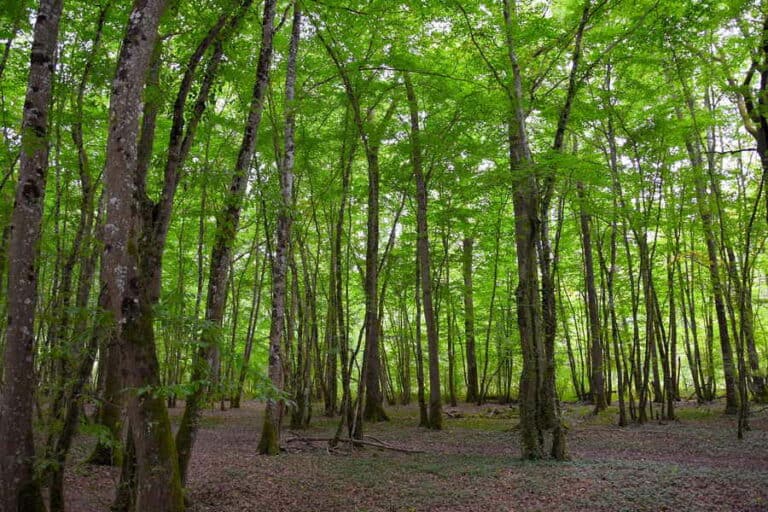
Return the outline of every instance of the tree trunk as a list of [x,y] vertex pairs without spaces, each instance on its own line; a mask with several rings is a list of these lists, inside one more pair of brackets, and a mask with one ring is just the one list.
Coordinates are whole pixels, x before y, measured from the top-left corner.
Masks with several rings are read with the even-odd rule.
[[[282,391],[284,386],[283,366],[281,348],[285,319],[286,277],[288,266],[288,256],[291,244],[291,231],[293,200],[293,172],[295,148],[294,136],[295,130],[295,97],[296,63],[301,26],[301,11],[298,2],[294,2],[293,23],[287,70],[285,90],[285,133],[283,158],[280,165],[281,202],[277,222],[276,247],[272,267],[272,291],[271,322],[269,342],[269,376],[275,390]],[[275,455],[279,453],[280,430],[285,402],[276,397],[269,397],[266,405],[264,422],[258,450],[261,454]],[[294,283],[299,278],[294,270]],[[297,368],[296,372],[301,372],[304,368]],[[302,344],[303,340],[299,338],[298,343]],[[307,352],[303,357],[309,357]],[[300,300],[297,293],[296,300]]]
[[477,361],[475,351],[475,321],[474,308],[473,285],[472,279],[473,269],[472,265],[474,240],[470,237],[465,237],[462,244],[464,289],[463,295],[464,299],[465,338],[467,366],[467,392],[466,401],[472,403],[477,402],[479,398],[478,391],[478,378]]
[[607,405],[604,380],[603,351],[603,345],[600,324],[597,292],[595,284],[591,229],[591,215],[587,212],[586,197],[583,183],[577,182],[577,189],[580,205],[580,225],[584,257],[585,279],[587,294],[587,302],[590,348],[591,369],[590,374],[590,391],[596,414],[606,409]]
[[[738,407],[735,370],[733,359],[733,352],[726,313],[726,299],[721,276],[720,264],[711,211],[711,199],[706,189],[705,181],[702,175],[704,171],[704,164],[701,154],[701,149],[695,140],[686,141],[686,146],[692,164],[694,168],[696,201],[701,222],[704,230],[705,242],[707,249],[708,265],[712,296],[714,303],[722,356],[726,390],[726,414],[736,414]],[[689,97],[689,109],[693,108],[691,101]]]
[[378,261],[379,239],[379,174],[378,151],[367,151],[368,169],[367,231],[365,271],[365,340],[364,367],[365,403],[363,413],[363,419],[370,422],[387,421],[388,419],[383,407],[383,394],[381,389],[379,345],[378,314]]
[[125,35],[113,84],[110,108],[111,123],[107,145],[107,158],[105,168],[105,194],[107,198],[107,215],[104,234],[105,248],[103,262],[108,306],[119,327],[118,337],[123,366],[123,383],[137,392],[129,398],[129,419],[134,426],[133,439],[136,449],[136,507],[140,510],[180,511],[184,508],[175,449],[169,417],[162,398],[155,396],[151,390],[160,384],[153,329],[151,292],[144,277],[147,252],[157,248],[148,246],[142,236],[141,203],[144,199],[145,175],[139,167],[143,145],[139,146],[139,115],[143,109],[142,95],[157,35],[158,26],[165,4],[163,0],[136,1]]
[[[365,295],[365,315],[364,319],[365,337],[365,346],[362,381],[365,392],[363,419],[367,421],[387,421],[388,419],[383,407],[383,395],[381,390],[378,317],[378,281],[379,267],[378,260],[379,238],[379,181],[380,177],[379,160],[380,133],[376,130],[367,128],[373,123],[375,109],[371,109],[364,116],[358,95],[345,66],[335,48],[329,43],[319,30],[318,36],[329,54],[341,77],[348,100],[353,113],[355,124],[366,154],[368,176],[366,253],[364,287]],[[383,126],[394,112],[394,102],[383,119]],[[362,435],[362,426],[358,424],[358,434]]]
[[[514,186],[513,195],[518,272],[518,285],[516,295],[518,310],[518,326],[522,348],[523,366],[520,383],[520,422],[521,452],[523,459],[538,459],[545,455],[545,432],[552,431],[551,455],[558,459],[566,459],[565,432],[559,420],[559,412],[546,410],[549,406],[555,408],[555,402],[546,398],[555,396],[555,389],[547,389],[555,384],[546,377],[548,356],[545,343],[539,289],[537,259],[537,245],[540,233],[539,206],[539,191],[527,138],[521,73],[513,41],[513,29],[512,14],[509,0],[504,0],[504,17],[508,58],[512,69],[513,84],[508,88],[510,109],[507,127],[510,171]],[[547,421],[551,416],[557,420],[555,425],[548,425]]]
[[425,385],[423,363],[422,335],[421,328],[422,306],[421,281],[421,270],[418,258],[418,251],[417,249],[416,268],[415,293],[415,337],[414,335],[415,348],[414,355],[416,359],[417,381],[417,399],[419,407],[419,427],[429,428],[429,421],[428,410],[426,400]]
[[432,288],[427,217],[427,189],[423,172],[421,158],[420,131],[418,117],[418,105],[412,84],[409,75],[405,72],[404,77],[409,106],[411,126],[411,158],[416,184],[417,208],[417,250],[419,263],[425,322],[427,327],[430,392],[428,425],[430,429],[440,430],[442,426],[442,405],[441,401],[437,327],[432,299]]
[[238,374],[236,389],[231,401],[231,408],[240,408],[241,400],[245,381],[248,371],[255,335],[257,322],[261,305],[262,289],[263,282],[268,260],[266,254],[261,260],[261,264],[257,265],[257,269],[254,276],[254,281],[252,291],[252,297],[248,328],[246,337],[242,364]]
[[192,381],[197,383],[194,391],[188,396],[184,413],[176,438],[179,454],[179,463],[182,479],[186,479],[187,469],[199,424],[202,402],[206,389],[201,383],[210,373],[212,368],[211,361],[217,359],[217,351],[226,303],[230,261],[239,223],[241,207],[244,198],[258,136],[268,82],[273,49],[274,21],[276,6],[276,0],[265,0],[262,22],[262,38],[251,103],[236,164],[225,200],[224,210],[217,220],[215,239],[211,255],[205,314],[206,328],[202,331],[200,348],[196,355],[192,372]]
[[49,158],[48,125],[58,34],[62,8],[62,0],[41,0],[34,29],[27,88],[23,114],[20,170],[11,222],[8,275],[6,342],[4,352],[4,383],[0,408],[0,509],[10,511],[43,511],[44,505],[34,470],[35,454],[32,425],[33,405],[35,401],[34,339],[38,253],[44,203],[45,183]]

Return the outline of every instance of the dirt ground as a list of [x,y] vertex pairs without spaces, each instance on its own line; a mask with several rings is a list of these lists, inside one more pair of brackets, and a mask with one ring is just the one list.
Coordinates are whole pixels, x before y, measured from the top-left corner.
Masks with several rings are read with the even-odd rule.
[[[328,451],[325,443],[286,442],[287,451],[276,457],[257,456],[255,449],[261,431],[263,405],[252,401],[238,410],[206,411],[191,463],[189,483],[190,512],[279,511],[331,512],[336,511],[730,511],[749,512],[768,511],[768,414],[762,410],[751,419],[752,429],[741,442],[735,438],[735,419],[721,415],[721,404],[703,406],[680,404],[679,421],[615,428],[615,408],[595,418],[587,406],[565,405],[565,415],[569,430],[570,462],[520,462],[515,409],[499,405],[447,407],[456,417],[445,417],[444,430],[435,433],[417,428],[418,410],[413,406],[387,408],[392,421],[366,426],[366,434],[392,445],[425,452],[416,454],[374,449]],[[82,462],[93,440],[81,437],[70,459],[66,484],[69,512],[108,511],[118,476],[117,469],[90,466]],[[284,438],[329,436],[334,430],[337,420],[317,416],[308,431],[286,432]],[[170,412],[176,421],[182,410],[177,408]]]

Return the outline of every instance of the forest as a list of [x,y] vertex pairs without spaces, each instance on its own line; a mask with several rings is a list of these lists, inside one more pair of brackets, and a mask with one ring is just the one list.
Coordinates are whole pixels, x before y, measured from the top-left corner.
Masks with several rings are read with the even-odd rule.
[[0,512],[365,511],[615,511],[766,511],[768,501],[768,0],[2,0],[0,9]]

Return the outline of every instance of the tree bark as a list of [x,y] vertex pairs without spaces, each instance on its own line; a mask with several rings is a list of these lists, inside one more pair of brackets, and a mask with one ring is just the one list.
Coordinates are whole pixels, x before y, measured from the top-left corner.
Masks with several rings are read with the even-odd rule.
[[[275,390],[282,392],[284,385],[283,367],[281,347],[285,321],[286,277],[288,266],[288,256],[291,245],[291,227],[292,222],[295,140],[295,105],[296,62],[300,37],[302,13],[298,2],[294,1],[293,21],[285,88],[285,124],[284,153],[280,166],[281,202],[277,222],[276,247],[272,267],[272,290],[271,323],[269,341],[269,376]],[[258,449],[261,454],[275,455],[279,453],[280,430],[284,409],[284,401],[277,397],[269,397],[266,405],[264,423]],[[294,270],[294,283],[299,278]],[[303,340],[299,338],[298,343],[302,344]],[[308,350],[303,357],[308,357]],[[302,367],[295,370],[302,371]]]
[[428,425],[430,429],[440,430],[442,426],[442,407],[440,387],[439,359],[438,348],[439,343],[434,308],[432,300],[432,284],[430,268],[430,256],[427,214],[427,188],[422,167],[422,161],[417,99],[408,73],[404,73],[404,79],[409,107],[411,130],[411,161],[416,183],[417,209],[417,250],[419,263],[425,322],[427,327],[430,392]]
[[462,244],[464,289],[463,293],[464,303],[465,337],[467,368],[467,390],[466,401],[472,403],[479,401],[478,388],[478,377],[477,362],[475,350],[475,325],[473,283],[472,277],[473,271],[472,263],[473,261],[473,253],[474,239],[470,237],[465,237]]
[[105,193],[107,201],[103,262],[108,308],[118,327],[117,336],[123,368],[123,383],[134,390],[128,401],[128,416],[134,426],[133,439],[136,450],[136,508],[142,510],[182,511],[184,507],[175,449],[170,422],[164,402],[151,391],[160,384],[151,313],[152,301],[151,292],[144,277],[147,247],[142,238],[143,220],[140,214],[145,192],[145,176],[141,164],[141,153],[147,149],[139,144],[139,117],[144,107],[142,96],[157,36],[159,22],[165,6],[164,0],[137,0],[134,4],[119,57],[110,103],[110,123],[105,170]]
[[27,89],[23,113],[20,170],[11,222],[8,274],[6,340],[4,352],[4,383],[0,408],[0,510],[39,512],[45,509],[34,469],[35,452],[32,425],[33,405],[35,401],[34,339],[39,243],[44,203],[45,184],[49,155],[49,136],[48,119],[51,100],[59,26],[62,9],[62,0],[40,0],[33,36]]

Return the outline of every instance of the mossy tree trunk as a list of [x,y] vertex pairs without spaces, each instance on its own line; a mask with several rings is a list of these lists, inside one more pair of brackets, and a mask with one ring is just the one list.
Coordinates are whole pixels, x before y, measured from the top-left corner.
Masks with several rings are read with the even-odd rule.
[[523,366],[520,383],[520,420],[521,454],[524,459],[538,459],[546,456],[546,437],[551,437],[550,454],[559,460],[567,458],[564,429],[561,423],[555,400],[554,379],[550,378],[547,347],[544,328],[538,275],[537,246],[540,239],[540,192],[533,166],[533,161],[527,137],[521,72],[514,41],[514,25],[510,0],[503,0],[503,8],[507,55],[512,72],[512,82],[505,86],[510,104],[510,110],[507,124],[509,160],[513,190],[514,219],[518,269],[518,285],[516,293],[518,312],[518,327],[522,346]]
[[136,509],[143,510],[181,511],[184,507],[175,446],[165,402],[152,392],[160,383],[152,320],[152,293],[145,276],[149,256],[159,249],[142,237],[144,222],[141,205],[145,197],[146,174],[141,165],[142,155],[148,148],[139,142],[139,117],[143,110],[145,117],[152,114],[151,110],[144,111],[143,93],[157,39],[158,26],[166,4],[163,0],[137,0],[133,8],[122,45],[110,99],[110,123],[105,170],[105,192],[107,207],[104,241],[103,271],[109,309],[117,326],[117,334],[122,362],[122,382],[134,392],[128,397],[128,416],[133,426],[133,440],[136,450]]

